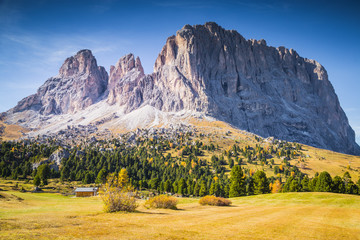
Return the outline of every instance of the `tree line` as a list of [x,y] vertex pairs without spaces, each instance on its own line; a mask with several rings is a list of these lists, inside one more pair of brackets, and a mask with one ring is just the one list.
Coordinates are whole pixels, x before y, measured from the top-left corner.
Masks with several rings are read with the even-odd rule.
[[[35,141],[19,142],[2,142],[0,150],[0,175],[5,178],[22,179],[32,178],[35,185],[46,185],[49,178],[58,178],[62,181],[81,181],[85,184],[103,184],[110,173],[119,173],[123,168],[127,171],[130,183],[139,190],[148,189],[161,193],[171,193],[186,196],[200,196],[213,195],[223,197],[233,197],[274,192],[320,191],[353,194],[359,194],[360,180],[354,183],[349,173],[345,173],[343,177],[336,176],[332,178],[326,171],[316,175],[311,179],[300,171],[296,166],[290,166],[288,160],[296,156],[302,146],[296,144],[282,143],[275,147],[271,146],[266,148],[257,145],[253,148],[247,146],[241,148],[235,144],[218,156],[213,155],[209,162],[200,158],[207,151],[213,151],[217,148],[211,142],[208,146],[198,141],[191,145],[177,144],[160,138],[137,140],[136,144],[130,145],[116,139],[83,145],[74,145],[69,151],[71,156],[62,160],[61,167],[59,171],[47,164],[43,164],[33,169],[33,164],[49,157],[55,150],[59,149],[59,143],[53,140],[41,144]],[[274,164],[269,158],[272,154],[283,158],[284,165],[274,167],[275,176],[267,177],[265,171],[256,171],[242,167],[243,161],[258,162],[262,164]],[[178,156],[172,156],[168,151],[172,149],[179,150]],[[286,181],[282,182],[280,177],[276,177],[277,173],[284,173]],[[230,174],[226,173],[225,165],[229,165],[231,170]]]

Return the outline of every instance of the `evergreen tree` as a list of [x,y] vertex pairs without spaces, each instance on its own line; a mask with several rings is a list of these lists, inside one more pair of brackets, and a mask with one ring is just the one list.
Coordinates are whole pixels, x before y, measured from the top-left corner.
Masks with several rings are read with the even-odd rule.
[[105,169],[104,168],[100,170],[98,174],[95,182],[98,184],[102,184],[106,182],[107,173]]
[[210,187],[209,191],[209,195],[214,195],[214,189],[215,181],[212,181]]
[[193,188],[194,184],[193,183],[189,178],[186,182],[187,187],[186,191],[186,195],[190,196],[191,195],[193,194]]
[[173,185],[172,183],[173,188],[173,192],[176,193],[178,192],[178,181],[174,181]]
[[228,161],[229,163],[229,167],[232,168],[233,168],[234,164],[234,160],[230,157]]
[[290,184],[290,192],[300,192],[301,190],[301,186],[298,181],[297,179],[293,179]]
[[181,178],[178,183],[178,189],[177,193],[181,195],[185,195],[185,194],[187,190],[187,188],[185,180],[182,178]]
[[221,189],[219,181],[214,181],[213,194],[213,195],[217,196],[221,196],[222,195],[221,193]]
[[305,192],[309,191],[309,179],[307,175],[302,179],[301,183],[302,191]]
[[84,181],[82,181],[86,184],[89,184],[93,182],[92,175],[90,172],[87,172],[85,175]]
[[315,190],[317,192],[331,192],[332,183],[332,179],[329,173],[325,171],[324,171],[322,172],[321,172],[318,179],[316,183]]
[[165,182],[161,181],[159,187],[159,192],[162,193],[166,190],[164,190],[165,188],[164,183]]
[[267,180],[266,174],[262,171],[257,171],[254,175],[254,193],[257,194],[261,194],[268,193],[270,192],[268,178]]
[[151,189],[156,190],[157,190],[157,189],[159,185],[159,179],[157,178],[152,178],[149,182],[149,184],[148,184]]
[[354,184],[354,182],[350,180],[345,186],[345,193],[348,194],[358,194],[358,188],[356,184]]
[[309,190],[313,192],[316,191],[316,187],[318,179],[318,176],[315,175],[315,177],[309,181],[309,185],[307,186],[309,186]]
[[199,196],[199,193],[200,187],[198,182],[196,182],[193,192],[194,197],[195,196]]
[[247,195],[253,195],[254,193],[254,182],[252,177],[247,177],[246,180],[246,191]]
[[291,192],[290,189],[291,182],[294,180],[294,177],[290,176],[292,177],[289,177],[285,183],[282,188],[282,192]]
[[203,197],[203,196],[207,195],[208,192],[207,191],[206,182],[205,181],[201,181],[201,183],[199,191],[199,196]]
[[333,179],[332,192],[337,193],[344,193],[345,191],[345,186],[343,181],[341,177],[337,176],[336,175]]
[[50,176],[50,168],[48,164],[43,164],[39,166],[37,170],[37,174],[40,178],[42,182],[43,185],[47,185],[48,183],[48,181],[47,181]]
[[345,172],[343,177],[343,181],[345,186],[344,193],[349,194],[357,194],[358,192],[358,188],[356,184],[351,180],[351,176],[350,176],[349,172]]
[[164,185],[164,191],[169,192],[171,192],[171,188],[172,188],[170,180],[167,180]]
[[34,178],[33,182],[34,186],[39,186],[41,183],[41,179],[39,175],[36,175]]
[[245,195],[246,191],[245,186],[245,177],[243,172],[240,166],[239,165],[235,165],[232,169],[230,173],[230,183],[229,196],[230,198],[235,197],[237,197]]

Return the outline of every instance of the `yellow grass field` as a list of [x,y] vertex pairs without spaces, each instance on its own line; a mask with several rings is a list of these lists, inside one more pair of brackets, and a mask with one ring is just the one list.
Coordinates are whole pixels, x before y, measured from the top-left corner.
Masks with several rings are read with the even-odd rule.
[[233,206],[227,207],[200,206],[197,199],[183,198],[179,199],[178,210],[149,210],[143,207],[141,200],[137,213],[106,213],[102,211],[103,205],[100,197],[83,198],[67,197],[52,193],[23,193],[11,191],[0,191],[0,239],[360,239],[360,196],[335,194],[331,193],[290,193],[261,195],[232,199]]
[[29,131],[29,130],[18,125],[9,125],[5,123],[2,121],[0,121],[0,127],[3,126],[5,127],[3,134],[0,135],[0,140],[2,137],[2,140],[12,140],[17,139],[23,136],[22,132],[23,133],[25,133]]

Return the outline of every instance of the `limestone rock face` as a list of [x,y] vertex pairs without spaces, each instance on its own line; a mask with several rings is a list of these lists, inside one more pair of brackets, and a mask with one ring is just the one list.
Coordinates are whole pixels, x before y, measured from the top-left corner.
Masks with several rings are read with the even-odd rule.
[[177,32],[176,36],[169,37],[155,63],[155,87],[162,92],[162,104],[159,108],[164,111],[178,111],[182,109],[200,111],[238,127],[265,137],[273,136],[277,138],[304,143],[310,145],[348,153],[360,154],[360,148],[355,142],[355,135],[344,112],[340,106],[337,96],[328,78],[327,72],[318,62],[300,57],[294,50],[282,47],[276,48],[267,46],[265,41],[247,40],[234,30],[226,30],[214,23],[206,23],[205,25],[185,26]]
[[70,153],[65,149],[59,149],[57,150],[51,154],[48,160],[49,162],[53,162],[57,165],[60,166],[63,159],[68,159],[70,155]]
[[139,88],[140,82],[145,76],[144,71],[139,58],[135,58],[133,54],[128,54],[120,59],[115,66],[111,66],[110,69],[109,85],[108,88],[109,93],[107,101],[110,105],[117,104],[120,106],[125,105],[127,106],[127,113],[135,109],[140,106],[143,100],[142,97],[142,92]]
[[66,59],[59,71],[59,75],[48,79],[38,90],[36,94],[27,97],[22,100],[13,108],[13,112],[17,112],[31,109],[39,112],[44,115],[55,114],[73,113],[86,108],[96,102],[104,93],[107,88],[108,80],[108,75],[104,68],[97,66],[96,60],[90,50],[81,50],[74,56]]

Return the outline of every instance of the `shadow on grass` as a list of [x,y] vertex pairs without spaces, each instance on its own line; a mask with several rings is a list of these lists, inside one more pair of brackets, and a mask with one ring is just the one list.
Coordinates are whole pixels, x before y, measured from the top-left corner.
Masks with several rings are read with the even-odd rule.
[[164,213],[154,212],[145,212],[137,210],[135,210],[134,213],[146,214],[155,215],[168,215],[168,213]]
[[226,208],[239,207],[238,205],[234,205],[224,206],[208,205],[200,205],[198,206],[207,207],[211,207]]
[[[151,214],[167,215],[170,213],[153,212],[144,212],[139,210],[135,210],[135,213]],[[165,210],[180,211],[185,211],[185,209],[178,209],[180,208],[172,209],[156,208],[151,208],[151,210]]]
[[185,209],[181,209],[177,208],[176,209],[172,209],[170,210],[179,211],[185,211]]

